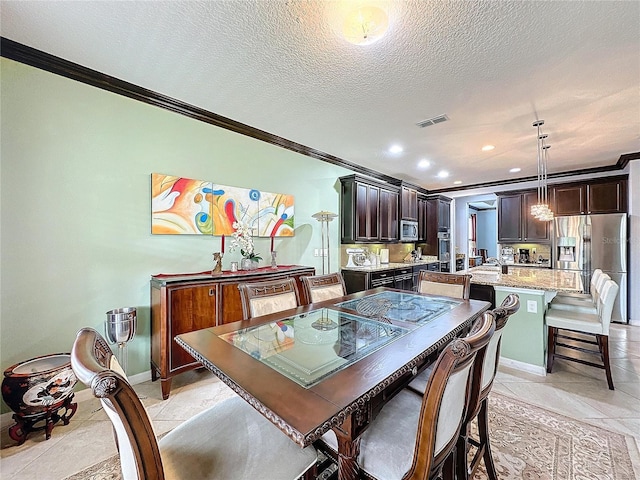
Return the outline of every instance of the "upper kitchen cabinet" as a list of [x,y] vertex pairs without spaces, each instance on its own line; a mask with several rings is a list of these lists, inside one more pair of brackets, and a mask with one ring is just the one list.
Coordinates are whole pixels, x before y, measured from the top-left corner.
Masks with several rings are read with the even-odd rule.
[[426,229],[426,241],[427,245],[425,253],[431,255],[439,255],[438,240],[438,234],[440,231],[443,235],[448,236],[450,225],[450,209],[451,199],[443,196],[427,197]]
[[537,190],[515,192],[497,193],[498,199],[498,242],[502,243],[517,242],[548,242],[550,237],[549,232],[549,222],[538,220],[532,216],[530,212],[531,206],[537,203]]
[[616,176],[576,183],[554,185],[549,187],[551,191],[550,196],[554,213],[557,216],[589,214],[622,213],[627,212],[627,176]]
[[427,239],[427,200],[426,196],[419,195],[417,200],[418,210],[418,242],[425,242]]
[[401,187],[401,220],[409,220],[418,221],[418,193],[416,189],[409,186],[403,184]]
[[341,187],[341,243],[393,242],[398,241],[398,205],[399,189],[392,185],[380,183],[355,175],[340,177]]

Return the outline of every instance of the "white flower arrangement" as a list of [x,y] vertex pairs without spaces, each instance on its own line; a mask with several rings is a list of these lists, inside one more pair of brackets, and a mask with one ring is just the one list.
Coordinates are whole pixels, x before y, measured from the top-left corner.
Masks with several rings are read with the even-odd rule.
[[256,262],[262,260],[260,256],[254,252],[254,244],[251,229],[247,224],[239,222],[234,222],[232,226],[234,228],[233,237],[230,249],[234,251],[239,248],[242,256]]

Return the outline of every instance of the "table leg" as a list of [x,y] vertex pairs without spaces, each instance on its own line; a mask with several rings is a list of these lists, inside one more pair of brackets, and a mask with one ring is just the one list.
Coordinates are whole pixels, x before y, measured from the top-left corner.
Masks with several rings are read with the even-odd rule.
[[352,439],[340,435],[336,432],[338,443],[338,480],[355,480],[359,479],[359,466],[357,462],[360,449],[360,438]]
[[360,451],[360,437],[369,424],[368,420],[368,416],[363,414],[363,411],[357,411],[348,416],[341,425],[337,426],[332,429],[336,435],[338,446],[338,480],[356,480],[360,478],[360,469],[358,463],[358,458]]

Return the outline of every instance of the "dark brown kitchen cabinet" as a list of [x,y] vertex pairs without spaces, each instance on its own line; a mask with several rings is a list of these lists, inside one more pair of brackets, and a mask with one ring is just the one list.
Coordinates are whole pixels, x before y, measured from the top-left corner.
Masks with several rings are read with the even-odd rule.
[[427,199],[423,196],[419,196],[417,201],[418,207],[418,242],[423,242],[427,240]]
[[451,199],[443,196],[427,197],[426,243],[426,254],[438,256],[438,232],[448,233],[450,228],[450,209]]
[[379,226],[379,239],[386,242],[393,241],[393,242],[397,241],[399,237],[398,230],[399,221],[398,220],[398,194],[397,192],[384,189],[380,189]]
[[575,183],[554,185],[550,187],[550,195],[554,214],[558,216],[590,214],[623,213],[627,212],[627,190],[628,176],[615,176]]
[[403,185],[401,188],[401,219],[405,220],[409,220],[418,221],[418,192],[414,189]]
[[288,266],[275,269],[269,267],[256,270],[232,273],[228,271],[214,277],[208,274],[159,275],[151,278],[151,366],[152,380],[161,379],[162,399],[169,398],[172,376],[202,366],[198,362],[174,341],[175,336],[193,331],[243,319],[238,282],[257,281],[291,277],[295,279],[301,295],[301,304],[309,303],[302,288],[301,277],[315,274],[314,267]]
[[378,183],[352,174],[352,176],[341,177],[341,243],[350,243],[394,242],[398,240],[398,205],[399,189],[391,185]]
[[531,206],[538,202],[538,197],[537,190],[523,191],[503,193],[498,193],[498,242],[502,243],[519,242],[549,242],[549,222],[541,221],[532,216],[530,212]]

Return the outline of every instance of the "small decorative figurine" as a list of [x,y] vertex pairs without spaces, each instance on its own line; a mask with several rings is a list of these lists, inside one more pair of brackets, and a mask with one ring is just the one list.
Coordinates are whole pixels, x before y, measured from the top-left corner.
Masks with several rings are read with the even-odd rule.
[[217,275],[222,273],[222,260],[223,254],[219,252],[215,252],[214,254],[213,252],[214,267],[212,271],[212,275]]

